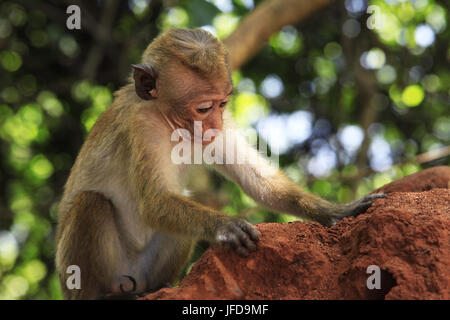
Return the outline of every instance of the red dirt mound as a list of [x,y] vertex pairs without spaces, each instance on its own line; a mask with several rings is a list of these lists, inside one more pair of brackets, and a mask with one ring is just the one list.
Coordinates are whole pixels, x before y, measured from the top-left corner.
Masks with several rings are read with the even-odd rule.
[[[149,295],[144,299],[450,299],[450,190],[446,189],[450,180],[450,167],[437,167],[423,171],[387,185],[380,189],[388,194],[386,198],[376,200],[367,213],[354,218],[343,219],[336,226],[328,228],[316,223],[261,224],[257,226],[262,234],[257,250],[244,259],[233,252],[214,247],[207,250],[194,266],[189,275],[182,280],[178,288],[165,288]],[[367,267],[377,265],[381,271],[381,289],[368,289],[366,284],[373,271],[367,274]]]
[[378,189],[373,191],[372,193],[382,192],[386,193],[397,192],[415,192],[426,191],[430,190],[434,188],[450,188],[450,167],[444,166],[439,166],[424,170],[408,176],[401,179],[388,184]]

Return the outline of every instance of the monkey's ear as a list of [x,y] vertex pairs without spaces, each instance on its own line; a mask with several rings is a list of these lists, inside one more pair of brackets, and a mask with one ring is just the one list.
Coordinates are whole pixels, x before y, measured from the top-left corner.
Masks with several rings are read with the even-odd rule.
[[136,94],[142,99],[147,100],[155,99],[157,97],[156,84],[157,74],[155,70],[151,66],[147,64],[133,64],[131,65],[134,70],[134,77]]

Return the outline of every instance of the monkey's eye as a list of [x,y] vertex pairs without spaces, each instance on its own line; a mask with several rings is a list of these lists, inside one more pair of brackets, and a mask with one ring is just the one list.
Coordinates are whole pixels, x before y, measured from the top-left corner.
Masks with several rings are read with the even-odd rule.
[[198,104],[197,112],[203,114],[204,114],[211,110],[213,106],[212,105],[212,101],[207,101],[205,102],[204,102],[199,105]]
[[200,113],[204,114],[211,110],[212,108],[212,106],[210,107],[197,109],[197,112]]
[[226,105],[228,101],[224,101],[220,103],[219,106],[221,108],[225,107],[225,105]]

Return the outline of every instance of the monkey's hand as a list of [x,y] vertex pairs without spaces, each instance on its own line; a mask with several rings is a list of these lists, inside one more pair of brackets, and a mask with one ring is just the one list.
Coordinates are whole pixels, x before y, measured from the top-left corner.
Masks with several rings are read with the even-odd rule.
[[261,233],[249,223],[242,219],[234,219],[229,221],[222,226],[217,230],[215,238],[216,242],[223,246],[231,248],[235,250],[239,255],[243,256],[247,256],[250,251],[256,250],[256,240],[257,242]]
[[376,194],[370,194],[352,202],[342,205],[337,211],[331,214],[330,221],[329,225],[333,225],[342,218],[352,216],[356,216],[366,211],[376,199],[387,197],[384,193],[378,193]]

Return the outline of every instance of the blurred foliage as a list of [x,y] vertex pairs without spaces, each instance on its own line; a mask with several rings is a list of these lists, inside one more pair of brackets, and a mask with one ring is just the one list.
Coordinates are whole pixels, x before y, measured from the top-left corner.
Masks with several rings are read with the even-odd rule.
[[[431,0],[402,1],[398,0],[345,0],[323,10],[300,25],[287,26],[273,36],[259,54],[232,76],[236,91],[229,106],[243,128],[255,128],[270,145],[276,142],[280,144],[280,165],[289,177],[304,188],[332,201],[349,201],[389,182],[431,165],[450,163],[448,157],[420,165],[403,161],[422,153],[448,146],[450,138],[449,96],[450,92],[448,2]],[[107,25],[103,16],[110,9],[105,1],[79,1],[82,15],[82,30],[67,30],[66,25],[66,6],[59,1],[3,1],[0,5],[0,195],[0,299],[60,299],[61,295],[54,264],[54,231],[57,220],[56,208],[70,169],[84,139],[98,117],[112,101],[114,91],[124,84],[130,73],[129,64],[137,62],[149,41],[163,30],[172,27],[203,27],[224,39],[238,26],[240,19],[261,2],[252,0],[176,1],[139,0],[119,1],[112,24]],[[230,214],[246,216],[252,223],[273,221],[285,222],[297,219],[287,215],[278,215],[259,207],[235,185],[207,172],[199,172],[192,183],[216,202],[210,204]],[[362,117],[366,108],[374,108],[370,126],[363,128]],[[367,5],[376,5],[380,15],[375,18],[366,13]],[[194,261],[206,246],[201,245],[195,256]],[[366,168],[367,174],[358,176]]]

